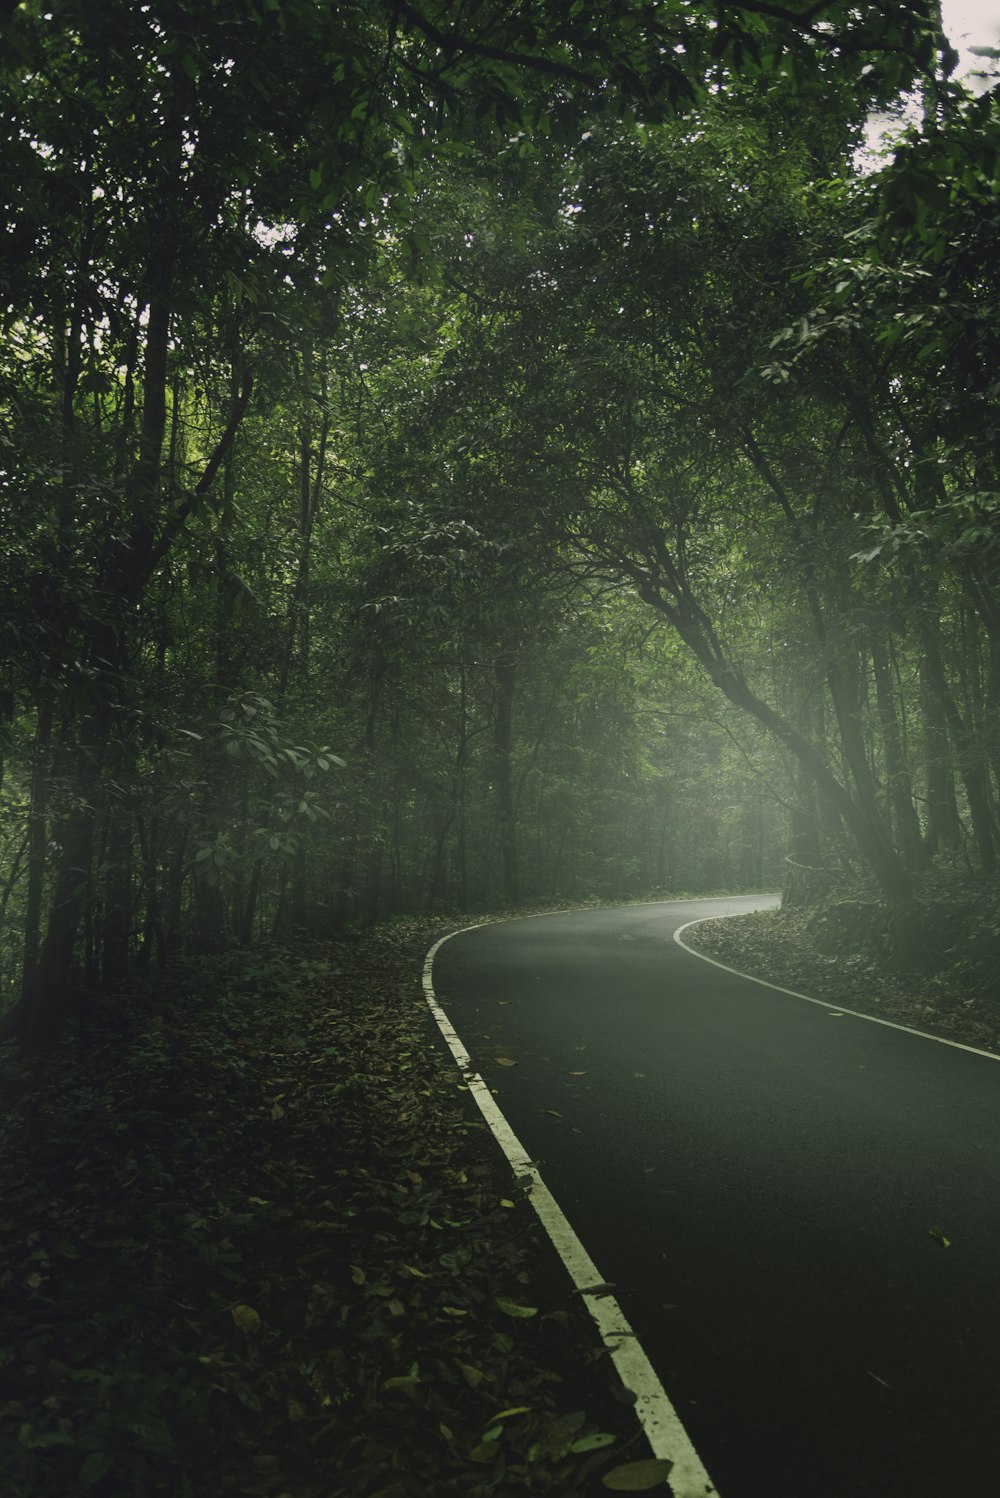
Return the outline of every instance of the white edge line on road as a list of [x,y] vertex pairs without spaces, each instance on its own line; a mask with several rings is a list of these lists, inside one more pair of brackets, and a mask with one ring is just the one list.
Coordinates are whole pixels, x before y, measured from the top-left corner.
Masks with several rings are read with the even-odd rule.
[[682,940],[682,933],[706,921],[729,918],[744,912],[732,912],[717,916],[703,917],[687,922],[674,932],[674,941],[686,951],[700,960],[746,980],[837,1013],[854,1017],[880,1025],[995,1061],[1000,1060],[1000,1055],[889,1020],[816,998],[741,971],[700,952]]
[[649,1360],[615,1299],[608,1294],[590,1295],[585,1292],[605,1281],[500,1109],[483,1078],[473,1070],[469,1054],[436,997],[432,980],[433,957],[450,938],[495,922],[483,922],[450,933],[431,946],[424,963],[423,988],[430,1010],[487,1124],[531,1202],[540,1221],[583,1300],[614,1363],[623,1385],[635,1395],[635,1412],[655,1457],[673,1462],[668,1481],[675,1498],[703,1498],[719,1493],[704,1467],[680,1419]]

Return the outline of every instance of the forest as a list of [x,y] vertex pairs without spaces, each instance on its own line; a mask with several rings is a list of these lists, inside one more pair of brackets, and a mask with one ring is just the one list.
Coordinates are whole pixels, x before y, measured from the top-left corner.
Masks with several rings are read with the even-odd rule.
[[[4,70],[3,611],[2,985],[13,1031],[43,1035],[79,994],[162,969],[172,955],[301,929],[324,934],[398,914],[682,890],[784,888],[788,901],[813,901],[843,880],[894,906],[911,900],[928,875],[989,878],[997,872],[1000,684],[995,397],[996,95],[952,80],[955,56],[930,7],[744,6],[547,7],[530,23],[498,6],[327,6],[306,0],[122,7],[75,2],[50,11],[28,2],[7,18]],[[896,147],[864,165],[866,124],[875,109],[897,114]]]
[[[700,893],[782,890],[785,911],[825,912],[847,945],[873,938],[903,965],[943,913],[972,922],[988,976],[1000,965],[1000,308],[1000,105],[995,50],[979,48],[980,79],[960,78],[936,0],[737,0],[549,0],[529,8],[492,0],[6,0],[0,7],[0,1027],[25,1076],[76,1032],[113,1050],[156,982],[186,989],[268,952],[350,950],[369,933],[476,914]],[[103,1493],[111,1467],[93,1446],[84,1491]]]

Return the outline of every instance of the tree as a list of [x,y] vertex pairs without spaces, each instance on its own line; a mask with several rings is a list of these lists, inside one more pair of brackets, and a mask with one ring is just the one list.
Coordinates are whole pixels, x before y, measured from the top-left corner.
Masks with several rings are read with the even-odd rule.
[[[254,779],[272,757],[294,782],[330,745],[319,687],[334,684],[345,709],[327,717],[365,761],[336,837],[341,912],[381,909],[420,883],[406,874],[414,787],[396,751],[380,759],[379,724],[391,696],[398,727],[416,696],[391,626],[363,638],[380,598],[436,569],[460,590],[413,615],[430,639],[455,643],[441,697],[452,725],[448,754],[426,732],[427,778],[446,777],[429,859],[431,899],[443,887],[449,837],[460,835],[458,888],[469,888],[467,817],[473,743],[491,740],[495,823],[508,900],[518,897],[525,787],[517,721],[534,647],[557,639],[550,599],[568,597],[571,565],[592,584],[631,524],[617,572],[674,622],[721,686],[779,733],[837,804],[890,884],[894,867],[848,698],[828,681],[852,787],[828,767],[821,749],[751,688],[705,610],[741,553],[716,535],[724,479],[751,525],[767,452],[754,423],[774,422],[762,395],[734,394],[737,343],[711,311],[724,303],[757,354],[799,292],[775,285],[762,309],[738,288],[746,213],[727,216],[725,173],[741,154],[762,164],[765,139],[804,142],[771,211],[750,227],[759,267],[775,237],[803,221],[792,201],[803,182],[840,169],[863,112],[945,58],[934,7],[890,6],[687,5],[469,7],[442,0],[338,8],[303,0],[156,0],[146,7],[29,0],[0,14],[6,48],[0,77],[5,245],[0,403],[9,487],[2,628],[12,656],[3,701],[17,763],[7,781],[16,868],[4,899],[22,912],[23,996],[6,1029],[43,1039],[79,980],[112,986],[180,941],[186,900],[193,928],[251,935],[263,922],[308,919],[310,871],[328,863],[299,828],[284,847],[282,790]],[[659,190],[700,192],[715,218],[712,278],[678,261],[674,291],[694,294],[704,324],[701,347],[658,287],[656,333],[635,296],[621,324],[600,305],[613,277],[636,266],[655,285],[637,220],[617,260],[595,249],[614,198],[600,178],[609,162],[657,164]],[[957,707],[946,651],[928,679],[928,702],[963,740],[964,790],[985,858],[990,807],[973,749],[975,708]],[[255,702],[264,728],[218,829],[199,825],[198,798],[217,778],[217,744]],[[669,465],[676,424],[693,400],[700,424],[701,500]],[[387,444],[423,419],[446,441],[447,462],[423,440],[393,462]],[[710,131],[719,158],[685,177],[680,154]],[[773,483],[769,500],[788,526],[775,558],[795,557],[802,515],[784,513]],[[652,531],[643,509],[653,474],[675,486]],[[472,231],[468,242],[445,232],[433,211],[449,202]],[[364,341],[390,361],[374,383],[354,355]],[[725,475],[706,455],[721,433],[731,457]],[[677,358],[685,395],[664,384],[664,357]],[[696,253],[677,223],[668,232],[670,254]],[[498,374],[529,406],[495,400]],[[687,567],[697,517],[704,554]],[[807,103],[836,100],[821,126]],[[803,265],[783,250],[776,261],[789,276]],[[882,674],[886,744],[893,705]],[[406,485],[421,495],[412,514],[400,501]],[[587,211],[574,214],[576,186],[586,187]],[[490,195],[498,156],[503,196]],[[587,320],[575,324],[571,287]]]

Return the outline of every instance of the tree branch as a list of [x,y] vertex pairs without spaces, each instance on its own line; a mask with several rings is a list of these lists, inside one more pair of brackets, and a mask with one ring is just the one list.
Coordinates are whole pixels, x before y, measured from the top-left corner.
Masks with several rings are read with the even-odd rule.
[[232,445],[247,409],[253,389],[253,377],[248,376],[235,402],[225,429],[210,457],[196,486],[187,492],[184,498],[169,517],[159,538],[151,549],[144,571],[144,580],[149,578],[169,551],[189,517],[211,488]]
[[402,15],[420,32],[443,51],[449,64],[459,54],[483,58],[580,83],[592,88],[598,85],[600,80],[570,65],[557,62],[549,58],[515,52],[464,36],[442,31],[405,0],[393,0],[393,16]]

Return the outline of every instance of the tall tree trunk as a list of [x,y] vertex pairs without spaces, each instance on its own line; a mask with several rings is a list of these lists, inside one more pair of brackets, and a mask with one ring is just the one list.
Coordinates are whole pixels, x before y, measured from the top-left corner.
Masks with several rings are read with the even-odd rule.
[[299,496],[297,569],[288,616],[286,639],[280,667],[277,698],[279,707],[284,705],[297,652],[299,678],[304,681],[308,679],[310,664],[312,539],[324,481],[330,426],[330,415],[325,403],[318,441],[314,441],[312,406],[314,395],[312,387],[312,351],[308,348],[303,356],[302,411],[299,427],[298,488]]
[[467,900],[467,880],[465,836],[465,786],[468,756],[468,729],[465,669],[460,667],[458,732],[452,773],[448,809],[439,819],[436,833],[424,909],[430,911],[434,909],[446,877],[447,838],[454,824],[458,830],[456,853],[460,908],[464,908]]
[[456,874],[459,909],[468,910],[469,900],[468,852],[467,837],[467,802],[469,741],[467,679],[464,664],[460,669],[460,730],[458,752],[456,758],[456,833],[455,852]]
[[144,912],[142,937],[137,960],[137,971],[142,978],[147,977],[151,968],[154,949],[161,969],[166,960],[167,948],[161,915],[160,888],[158,865],[159,822],[155,816],[151,819],[148,829],[141,815],[137,818],[136,827],[143,873],[145,907]]
[[518,662],[510,654],[502,654],[495,660],[494,673],[496,687],[493,732],[494,766],[500,839],[503,900],[506,905],[516,905],[520,898],[520,887],[515,798],[513,774],[513,711]]
[[997,867],[997,852],[988,789],[978,745],[962,715],[947,682],[936,632],[928,618],[921,618],[918,628],[923,646],[928,690],[936,704],[938,713],[947,724],[957,769],[965,790],[974,839],[981,869],[986,873],[994,873]]
[[920,826],[913,800],[911,776],[903,752],[892,677],[885,642],[875,634],[871,642],[877,706],[881,729],[886,778],[898,843],[907,866],[914,869],[924,860],[926,853],[921,837]]
[[245,900],[240,913],[237,938],[241,945],[248,946],[252,944],[254,923],[261,886],[262,870],[261,860],[259,859],[254,863]]
[[[216,586],[214,633],[215,672],[219,699],[225,699],[235,688],[231,642],[231,607],[230,562],[231,540],[235,514],[236,474],[236,445],[234,440],[225,455],[222,478],[222,491],[215,542],[217,579]],[[241,384],[239,338],[233,318],[229,333],[229,389],[230,409],[235,409],[239,399]]]
[[53,719],[52,696],[47,692],[42,700],[37,721],[33,757],[28,829],[27,889],[24,927],[21,996],[25,1000],[33,983],[38,956],[47,846],[47,824],[50,778],[50,760]]
[[945,714],[937,694],[932,690],[929,666],[924,656],[920,663],[920,679],[923,726],[923,754],[927,804],[925,838],[927,850],[931,856],[957,850],[962,843],[962,829],[955,800],[954,781]]
[[990,638],[987,679],[986,724],[986,736],[994,787],[995,798],[1000,801],[1000,640]]
[[122,986],[129,976],[133,897],[133,857],[131,824],[124,807],[114,804],[110,807],[110,821],[105,863],[106,867],[103,915],[100,934],[101,946],[101,975],[103,988],[109,992]]
[[175,833],[176,839],[170,856],[165,905],[165,924],[164,943],[166,954],[171,955],[181,949],[183,926],[183,897],[186,868],[187,835],[182,829]]
[[[666,613],[719,688],[735,704],[755,717],[790,751],[814,781],[818,794],[836,808],[890,903],[906,902],[913,892],[907,867],[892,842],[890,830],[880,815],[870,763],[858,713],[856,659],[845,646],[837,651],[829,639],[815,568],[816,532],[806,533],[782,479],[747,428],[741,432],[744,450],[778,502],[794,542],[802,583],[816,633],[817,644],[826,657],[826,680],[838,728],[842,753],[856,794],[843,785],[814,746],[785,718],[752,692],[743,677],[728,666],[710,623],[694,597],[683,569],[676,566],[661,538],[656,547],[656,575],[646,578],[644,597]],[[879,469],[879,479],[891,497],[891,479]],[[869,419],[864,431],[873,442],[872,425]],[[661,586],[665,585],[674,602],[665,599]]]
[[31,1049],[45,1048],[56,1038],[69,1012],[74,992],[74,960],[77,934],[92,896],[91,878],[95,824],[92,808],[85,806],[72,811],[61,833],[61,855],[44,938],[31,979],[25,990],[25,1002],[20,1021],[20,1034],[25,1045]]
[[807,908],[815,904],[829,889],[830,873],[822,864],[821,832],[814,777],[799,764],[794,771],[795,798],[790,809],[789,841],[781,903],[791,908]]
[[671,599],[639,568],[633,571],[642,599],[667,617],[716,685],[733,704],[762,724],[793,756],[813,780],[819,793],[830,802],[844,821],[889,903],[905,903],[913,895],[909,872],[895,848],[877,809],[857,801],[831,770],[823,754],[789,720],[754,693],[744,677],[728,663],[705,613],[686,589],[673,583],[675,598]]

